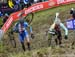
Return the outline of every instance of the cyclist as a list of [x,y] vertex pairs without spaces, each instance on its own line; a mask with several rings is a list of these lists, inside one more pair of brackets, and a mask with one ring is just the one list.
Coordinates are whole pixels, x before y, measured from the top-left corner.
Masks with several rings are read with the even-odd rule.
[[57,34],[57,39],[56,37],[55,41],[57,45],[59,41],[59,45],[63,44],[62,43],[62,37],[61,32],[61,28],[65,30],[65,39],[69,38],[68,37],[68,29],[63,25],[65,24],[61,23],[61,20],[57,17],[59,17],[59,13],[56,13],[56,17],[54,22],[49,29],[49,31],[53,32],[54,34],[54,31],[56,36]]
[[23,0],[24,6],[26,6],[27,9],[30,5],[31,7],[31,1],[29,0]]
[[27,29],[27,27],[30,27],[30,32],[32,37],[33,36],[32,27],[28,25],[28,22],[24,21],[22,16],[20,16],[19,22],[15,24],[14,31],[17,31],[19,34],[19,39],[22,45],[23,50],[25,51],[24,40],[25,38],[27,41],[28,50],[32,49],[30,47],[30,42],[29,35]]

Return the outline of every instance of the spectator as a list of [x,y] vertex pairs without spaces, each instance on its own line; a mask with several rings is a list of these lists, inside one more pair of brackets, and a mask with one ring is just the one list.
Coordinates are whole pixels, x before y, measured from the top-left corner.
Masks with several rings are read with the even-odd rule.
[[73,12],[72,16],[75,20],[75,10],[73,10]]
[[23,4],[24,2],[23,9],[25,5],[28,9],[29,5],[30,7],[32,3],[32,0],[23,0]]
[[16,4],[20,4],[20,0],[14,0],[15,5]]
[[72,15],[72,19],[73,17],[75,20],[75,9],[73,8],[71,8],[70,13]]
[[6,13],[3,19],[3,24],[6,22],[8,18],[8,14]]
[[29,1],[30,0],[23,0],[24,5],[23,6],[24,9],[24,6],[28,7]]
[[3,15],[1,11],[0,12],[0,17],[4,16]]
[[70,13],[71,15],[73,12],[74,8],[71,8]]
[[14,5],[12,0],[8,0],[8,4],[11,9],[12,7],[13,9]]
[[34,0],[30,0],[31,6],[34,2]]
[[20,5],[21,0],[13,0],[14,5],[14,9],[16,10],[18,10],[16,9],[21,10],[21,3]]
[[39,2],[45,1],[43,0],[39,0]]
[[38,1],[39,0],[34,0],[34,3],[37,3]]

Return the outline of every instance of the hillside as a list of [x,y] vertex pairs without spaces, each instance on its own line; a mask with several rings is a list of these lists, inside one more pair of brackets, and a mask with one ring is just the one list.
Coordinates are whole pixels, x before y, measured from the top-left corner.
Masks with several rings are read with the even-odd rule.
[[70,18],[69,11],[72,7],[75,8],[75,4],[67,4],[69,5],[65,5],[58,7],[53,8],[38,12],[34,13],[35,15],[34,14],[34,19],[32,23],[31,24],[33,28],[33,30],[35,37],[34,39],[31,39],[31,48],[32,46],[31,50],[32,49],[29,53],[29,51],[23,52],[22,47],[21,49],[21,45],[18,39],[18,35],[17,34],[13,35],[15,36],[16,44],[17,42],[17,47],[15,48],[13,48],[9,40],[9,36],[8,38],[7,34],[4,35],[3,42],[0,43],[0,57],[66,57],[67,54],[67,57],[73,57],[71,56],[75,55],[75,49],[72,49],[71,46],[72,41],[75,40],[74,37],[75,39],[74,32],[75,31],[69,31],[68,40],[65,40],[64,37],[64,33],[62,29],[63,40],[62,43],[63,41],[63,46],[65,47],[61,48],[58,46],[57,46],[54,48],[48,47],[48,38],[46,36],[46,31],[50,26],[52,23],[54,19],[55,15],[56,12],[60,12],[60,18],[65,25],[65,21],[69,18]]

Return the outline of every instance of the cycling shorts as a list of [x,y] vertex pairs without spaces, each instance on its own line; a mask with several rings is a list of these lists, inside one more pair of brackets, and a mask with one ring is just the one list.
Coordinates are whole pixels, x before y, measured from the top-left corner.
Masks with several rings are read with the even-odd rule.
[[19,38],[20,42],[24,42],[24,39],[27,38],[28,38],[28,32],[26,31],[22,31],[24,32],[19,33]]

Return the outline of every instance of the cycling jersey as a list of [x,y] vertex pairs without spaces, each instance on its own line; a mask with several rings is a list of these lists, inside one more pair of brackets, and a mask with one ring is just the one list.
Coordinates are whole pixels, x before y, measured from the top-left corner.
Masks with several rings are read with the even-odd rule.
[[[15,30],[17,30],[19,34],[19,38],[21,42],[23,42],[25,37],[26,39],[28,36],[28,32],[26,28],[29,26],[27,22],[22,22],[24,23],[16,23],[14,29]],[[30,27],[30,32],[32,32],[32,27]]]
[[61,30],[60,29],[61,27],[64,31],[65,29],[65,35],[68,35],[68,29],[63,25],[65,24],[61,23],[58,25],[56,25],[55,23],[51,25],[54,27],[50,27],[49,30],[51,31],[55,29],[57,31]]
[[[14,29],[15,31],[18,30],[18,32],[24,31],[28,31],[25,29],[29,26],[27,22],[23,22],[25,23],[20,24],[22,23],[16,23]],[[30,32],[32,32],[32,27],[30,27]]]
[[54,26],[55,31],[60,31],[60,25],[55,24],[55,28]]
[[68,35],[68,30],[64,25],[63,23],[60,23],[60,27],[65,30],[65,35]]

